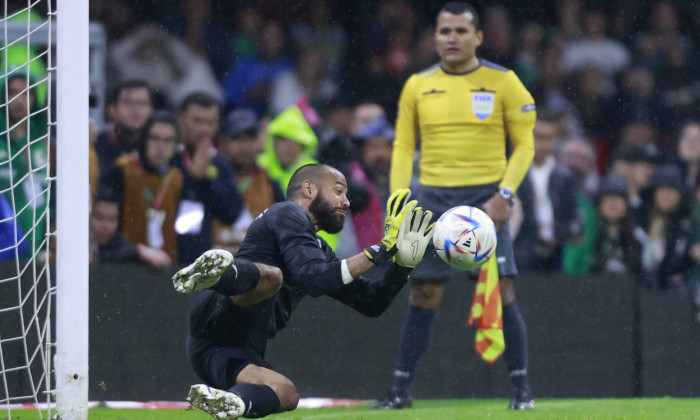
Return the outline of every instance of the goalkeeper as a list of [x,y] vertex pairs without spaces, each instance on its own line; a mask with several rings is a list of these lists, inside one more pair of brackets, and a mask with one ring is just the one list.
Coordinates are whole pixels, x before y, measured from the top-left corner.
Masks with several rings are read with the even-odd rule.
[[[220,419],[256,418],[296,408],[299,397],[293,382],[274,370],[264,359],[267,341],[286,325],[294,309],[305,295],[327,295],[350,306],[364,315],[375,317],[383,313],[407,281],[408,275],[421,259],[432,234],[431,213],[416,207],[417,201],[409,201],[410,189],[397,190],[388,200],[384,236],[381,242],[348,259],[339,260],[325,241],[315,234],[319,229],[335,234],[342,229],[349,207],[346,178],[337,170],[327,165],[311,164],[299,168],[291,178],[287,191],[288,201],[275,204],[263,212],[251,225],[234,262],[230,252],[219,250],[208,251],[173,277],[175,289],[182,293],[205,289],[194,296],[190,305],[187,353],[194,370],[205,383],[192,386],[188,395],[192,405]],[[359,275],[384,261],[392,261],[381,280],[371,281]]]

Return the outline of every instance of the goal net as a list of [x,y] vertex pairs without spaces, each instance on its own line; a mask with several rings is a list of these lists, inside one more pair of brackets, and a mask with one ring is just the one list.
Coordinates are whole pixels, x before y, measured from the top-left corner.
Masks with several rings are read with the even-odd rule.
[[[87,278],[77,280],[74,291],[66,280],[66,270],[58,260],[73,252],[87,254],[87,211],[80,208],[84,205],[87,210],[87,199],[77,198],[67,191],[83,188],[84,196],[88,194],[87,183],[78,182],[69,188],[54,181],[63,177],[66,184],[78,179],[87,159],[87,89],[61,87],[61,77],[78,79],[84,75],[68,67],[60,70],[61,57],[74,47],[80,55],[80,41],[68,48],[60,48],[70,30],[82,36],[81,25],[63,21],[56,11],[65,5],[66,16],[84,16],[84,27],[87,28],[87,0],[24,0],[4,2],[0,27],[0,417],[18,418],[17,409],[35,409],[42,418],[86,418],[87,394],[87,310]],[[66,235],[78,235],[71,242],[79,249],[84,243],[84,250],[66,252],[66,239],[61,240],[60,230]],[[84,114],[77,118],[57,109],[69,99],[75,104],[69,112]],[[70,218],[65,201],[71,199],[74,206],[73,225],[63,221]],[[65,97],[69,88],[77,95],[85,94],[85,100]],[[62,129],[71,130],[76,140],[66,142]],[[75,163],[64,159],[68,148],[74,154]],[[74,413],[61,415],[62,401]],[[70,166],[76,166],[72,176],[63,175]],[[74,344],[65,331],[74,329]],[[72,7],[84,7],[85,13],[75,13]],[[70,274],[88,273],[86,267]],[[70,315],[70,305],[75,305],[76,314]],[[73,258],[73,264],[82,264],[81,258]],[[84,35],[87,57],[87,30]],[[60,25],[70,26],[61,33]],[[60,126],[55,121],[65,119]],[[85,59],[82,67],[89,67]],[[84,129],[77,127],[83,121]]]

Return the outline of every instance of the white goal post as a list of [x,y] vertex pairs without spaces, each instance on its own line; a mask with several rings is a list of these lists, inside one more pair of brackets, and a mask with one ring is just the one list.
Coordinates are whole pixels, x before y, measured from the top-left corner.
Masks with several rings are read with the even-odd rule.
[[[94,121],[100,122],[104,107],[104,83],[105,37],[100,24],[89,24],[89,0],[27,0],[11,6],[5,1],[0,20],[0,161],[0,417],[16,418],[16,409],[36,408],[41,419],[52,417],[63,420],[83,420],[88,418],[88,264],[89,256],[88,233],[89,192],[88,177],[88,128],[91,111]],[[97,106],[89,110],[89,96],[92,89]],[[48,244],[51,236],[56,238],[54,251]]]
[[88,330],[89,238],[88,227],[89,193],[88,159],[89,125],[89,0],[58,0],[57,7],[57,147],[57,193],[56,234],[57,244],[56,267],[56,351],[55,360],[56,404],[57,417],[62,420],[86,420],[88,409]]

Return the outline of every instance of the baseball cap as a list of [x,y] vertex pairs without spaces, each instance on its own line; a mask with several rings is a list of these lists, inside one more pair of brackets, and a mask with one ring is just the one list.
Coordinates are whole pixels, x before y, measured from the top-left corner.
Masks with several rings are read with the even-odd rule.
[[662,187],[669,187],[683,192],[683,182],[682,175],[678,167],[671,165],[664,165],[657,168],[650,179],[648,187],[651,189]]
[[221,129],[221,134],[234,137],[246,132],[252,131],[255,132],[258,128],[257,116],[252,110],[244,108],[239,108],[231,111],[224,120]]
[[357,139],[362,140],[369,138],[378,137],[386,139],[388,141],[393,141],[395,137],[395,131],[384,115],[375,118],[366,124],[357,132],[356,137]]
[[626,199],[628,198],[628,192],[627,187],[624,180],[620,175],[614,174],[609,174],[602,179],[599,186],[596,196],[598,200],[605,195],[615,195],[620,196]]

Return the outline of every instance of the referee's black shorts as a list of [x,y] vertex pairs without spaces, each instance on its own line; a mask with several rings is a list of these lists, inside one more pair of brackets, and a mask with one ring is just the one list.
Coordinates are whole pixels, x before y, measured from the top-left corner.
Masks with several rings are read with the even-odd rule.
[[[414,197],[418,200],[419,206],[433,212],[433,220],[435,221],[446,211],[453,207],[461,205],[467,205],[479,208],[498,190],[498,183],[485,185],[450,188],[445,188],[425,186],[420,185]],[[432,280],[446,280],[450,278],[454,269],[442,260],[436,253],[431,241],[426,250],[423,259],[413,271],[410,276],[411,280],[417,282]],[[498,231],[498,242],[496,252],[499,273],[499,277],[515,277],[518,273],[514,257],[512,241],[509,230],[509,224],[505,223]]]

